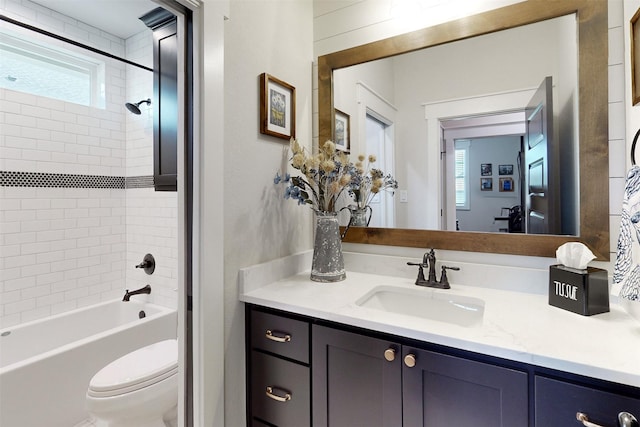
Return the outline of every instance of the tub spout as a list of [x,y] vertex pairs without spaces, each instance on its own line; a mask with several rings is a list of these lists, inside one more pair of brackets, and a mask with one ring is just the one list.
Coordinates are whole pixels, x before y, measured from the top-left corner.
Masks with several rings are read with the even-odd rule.
[[142,288],[130,292],[128,289],[126,291],[122,301],[129,301],[131,296],[141,294],[150,294],[151,292],[151,288],[149,284],[148,284]]

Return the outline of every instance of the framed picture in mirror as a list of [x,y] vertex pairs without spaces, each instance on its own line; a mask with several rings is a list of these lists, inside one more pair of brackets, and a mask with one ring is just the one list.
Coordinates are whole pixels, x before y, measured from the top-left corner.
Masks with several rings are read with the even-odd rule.
[[295,92],[295,87],[266,73],[260,74],[260,133],[269,135],[288,140],[295,137],[295,111],[296,107]]
[[492,191],[493,189],[493,179],[491,178],[482,178],[480,179],[481,187],[481,191]]
[[631,74],[632,96],[632,105],[640,104],[640,64],[637,62],[640,61],[640,25],[638,21],[640,17],[640,10],[639,8],[630,20],[631,52]]
[[336,146],[336,149],[341,150],[346,152],[350,152],[350,117],[348,114],[341,111],[335,108],[335,131],[334,142]]
[[498,169],[499,171],[499,175],[513,175],[513,165],[511,164],[507,164],[509,165],[499,165]]
[[500,178],[499,181],[499,191],[502,192],[513,192],[514,190],[514,182],[512,178]]

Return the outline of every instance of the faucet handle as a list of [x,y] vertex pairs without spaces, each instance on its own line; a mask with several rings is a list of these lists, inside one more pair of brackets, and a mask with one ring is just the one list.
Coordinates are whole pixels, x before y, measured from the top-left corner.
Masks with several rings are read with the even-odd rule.
[[146,254],[143,259],[143,261],[139,264],[134,267],[136,268],[140,268],[144,270],[147,275],[151,275],[154,272],[155,268],[155,260],[152,254]]
[[442,266],[440,284],[443,289],[450,289],[450,286],[446,272],[447,268],[449,270],[458,271],[461,269],[458,267]]
[[423,267],[426,267],[428,265],[421,263],[407,262],[407,265],[414,266],[418,266],[418,275],[415,284],[420,286],[424,286],[427,283],[425,278],[424,273]]

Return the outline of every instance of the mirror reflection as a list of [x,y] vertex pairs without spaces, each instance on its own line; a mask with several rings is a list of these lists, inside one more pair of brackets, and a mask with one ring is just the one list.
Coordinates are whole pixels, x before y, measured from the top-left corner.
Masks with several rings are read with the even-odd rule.
[[370,226],[397,228],[515,233],[579,235],[578,118],[577,24],[575,14],[561,17],[340,69],[333,70],[334,107],[350,119],[350,154],[376,154],[378,167],[398,179],[399,187],[393,198],[383,193],[372,207]]

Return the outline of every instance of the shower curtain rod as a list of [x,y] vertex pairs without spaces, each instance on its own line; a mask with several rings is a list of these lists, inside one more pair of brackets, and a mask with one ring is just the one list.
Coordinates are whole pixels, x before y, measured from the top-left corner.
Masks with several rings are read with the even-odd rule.
[[41,34],[90,51],[125,63],[145,70],[153,72],[153,69],[131,61],[112,54],[67,38],[36,27],[16,20],[8,17],[6,15],[0,14],[0,19],[7,22],[21,27]]

